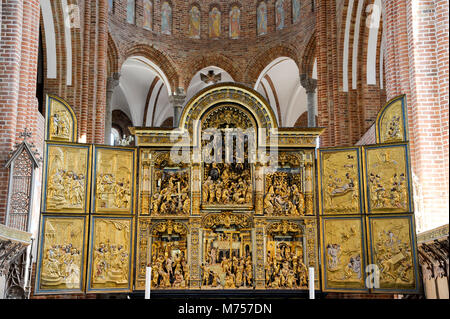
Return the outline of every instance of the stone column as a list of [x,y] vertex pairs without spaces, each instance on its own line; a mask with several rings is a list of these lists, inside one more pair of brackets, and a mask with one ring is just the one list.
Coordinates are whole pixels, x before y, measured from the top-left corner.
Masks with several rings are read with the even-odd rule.
[[111,141],[111,137],[112,117],[112,99],[113,93],[115,89],[119,84],[120,74],[118,73],[113,73],[113,75],[107,79],[106,103],[105,126],[105,144],[110,145]]
[[177,88],[175,92],[170,96],[169,100],[174,110],[173,121],[173,125],[174,127],[178,127],[179,123],[186,96],[185,92],[183,88]]
[[300,79],[301,85],[305,88],[307,95],[307,101],[308,123],[308,127],[315,127],[316,125],[315,113],[316,107],[316,96],[317,80],[307,76],[306,74],[301,74]]

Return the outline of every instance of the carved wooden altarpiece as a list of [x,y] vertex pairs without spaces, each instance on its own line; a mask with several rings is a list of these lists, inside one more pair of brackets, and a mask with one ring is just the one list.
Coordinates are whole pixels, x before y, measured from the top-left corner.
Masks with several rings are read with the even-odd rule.
[[[306,291],[309,285],[308,268],[313,267],[315,272],[314,288],[326,292],[418,292],[413,213],[409,175],[409,157],[407,141],[358,147],[320,149],[316,151],[323,128],[279,128],[275,115],[267,101],[256,91],[234,83],[220,83],[208,87],[196,94],[184,107],[178,126],[172,129],[145,127],[129,128],[135,137],[137,147],[115,147],[57,142],[47,142],[41,230],[37,288],[37,294],[81,292],[100,293],[141,291],[145,289],[146,267],[152,266],[152,290],[250,291],[254,289]],[[86,263],[86,271],[77,273],[66,270],[58,258],[73,258],[71,249]],[[372,262],[381,272],[380,287],[367,287],[367,267]],[[77,230],[68,233],[62,222]],[[386,127],[386,121],[380,119],[381,131]],[[391,110],[387,107],[382,110],[390,118]],[[89,228],[89,239],[82,231]]]

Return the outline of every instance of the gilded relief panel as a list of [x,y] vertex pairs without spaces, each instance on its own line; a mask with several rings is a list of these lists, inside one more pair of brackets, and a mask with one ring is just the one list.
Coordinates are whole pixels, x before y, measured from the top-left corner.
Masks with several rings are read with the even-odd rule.
[[70,217],[42,216],[41,224],[39,250],[36,285],[36,294],[47,294],[80,293],[84,291],[84,283],[86,235],[86,228],[85,217]]
[[362,218],[349,217],[335,218],[323,217],[321,224],[322,231],[321,236],[323,259],[323,271],[322,275],[324,291],[366,291],[365,282],[365,266],[366,264],[364,238],[364,227]]
[[89,209],[90,170],[90,162],[91,148],[87,145],[46,142],[45,164],[42,208],[42,212],[78,213],[87,213]]
[[305,231],[305,225],[301,222],[293,222],[286,220],[268,223],[267,230],[267,238],[266,247],[267,253],[265,267],[265,284],[268,289],[308,289],[308,264],[307,241]]
[[402,95],[402,96],[395,98],[387,103],[387,104],[380,112],[377,118],[376,133],[377,143],[382,143],[403,142],[408,140],[407,130],[406,107],[406,96]]
[[188,164],[171,162],[170,152],[153,152],[154,160],[153,169],[151,207],[151,216],[170,216],[179,215],[189,216],[191,211],[190,180],[190,167]]
[[390,144],[381,145],[363,147],[365,167],[365,180],[366,192],[365,197],[367,213],[399,213],[412,211],[409,166],[408,161],[409,157],[407,144]]
[[381,291],[408,291],[415,292],[418,288],[418,275],[417,270],[416,247],[414,236],[413,215],[398,215],[394,216],[369,216],[368,219],[370,233],[369,244],[371,259],[371,263],[377,265],[379,270],[379,289],[374,289]]
[[87,292],[126,292],[131,290],[132,274],[133,234],[133,219],[122,217],[108,217],[93,216],[91,219],[89,267]]
[[68,142],[76,142],[77,138],[77,121],[74,113],[72,109],[66,102],[59,98],[55,96],[47,96],[47,104],[46,117],[47,119],[45,140],[50,140]]
[[305,207],[311,204],[306,202],[306,198],[305,179],[306,175],[304,161],[305,156],[303,152],[290,153],[284,152],[279,154],[278,163],[277,168],[272,168],[266,167],[264,176],[265,182],[265,192],[263,206],[265,215],[270,216],[289,216],[294,217],[303,216],[310,210]]
[[94,212],[111,214],[118,213],[132,214],[134,211],[134,192],[136,157],[136,153],[135,149],[127,148],[112,148],[96,146],[94,152],[95,156],[94,165],[94,187],[93,191],[94,199]]
[[361,214],[363,209],[362,198],[362,192],[360,156],[360,148],[342,148],[337,149],[319,149],[319,207],[320,213],[325,215],[338,214]]
[[201,283],[202,289],[252,289],[254,285],[254,273],[252,256],[251,221],[251,216],[244,214],[236,214],[229,212],[223,213],[214,213],[206,215],[202,220],[203,232],[202,258],[201,271]]

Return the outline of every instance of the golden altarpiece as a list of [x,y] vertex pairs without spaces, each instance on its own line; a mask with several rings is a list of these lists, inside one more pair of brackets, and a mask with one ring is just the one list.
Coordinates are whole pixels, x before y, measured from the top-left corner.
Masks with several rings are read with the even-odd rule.
[[[35,294],[132,292],[145,290],[146,266],[152,266],[152,290],[306,290],[309,284],[308,267],[315,269],[315,288],[322,291],[395,292],[416,292],[418,288],[414,223],[411,194],[406,121],[397,119],[398,105],[393,101],[382,110],[379,129],[393,131],[387,143],[362,147],[317,149],[323,128],[279,128],[274,113],[263,97],[245,86],[227,83],[211,86],[195,95],[185,106],[177,129],[131,127],[138,147],[114,147],[48,140],[46,146],[38,267]],[[369,286],[367,266],[375,264],[380,276],[379,285]],[[400,112],[405,112],[404,102],[401,98]],[[395,123],[402,125],[400,133]]]

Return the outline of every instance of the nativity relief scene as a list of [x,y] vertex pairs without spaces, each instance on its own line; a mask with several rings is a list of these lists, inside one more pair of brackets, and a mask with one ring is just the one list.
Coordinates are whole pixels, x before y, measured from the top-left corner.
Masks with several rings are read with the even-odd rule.
[[50,290],[51,291],[63,290],[72,291],[81,291],[83,282],[84,272],[84,268],[85,222],[84,218],[67,218],[61,219],[49,217],[44,220],[42,225],[45,236],[43,244],[43,251],[42,264],[39,283],[37,289],[40,291]]

